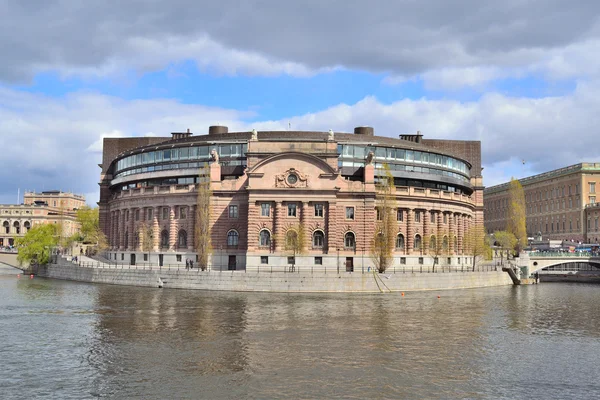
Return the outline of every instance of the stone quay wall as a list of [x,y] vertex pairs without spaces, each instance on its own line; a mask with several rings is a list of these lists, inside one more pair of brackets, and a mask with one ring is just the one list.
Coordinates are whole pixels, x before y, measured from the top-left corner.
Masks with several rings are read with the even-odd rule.
[[58,264],[52,264],[38,268],[37,274],[43,277],[84,282],[162,288],[228,291],[271,292],[360,292],[367,293],[459,289],[512,285],[512,281],[507,273],[498,270],[467,272],[410,273],[380,274],[355,272],[351,273],[280,273],[232,271],[214,271],[151,269],[81,267],[61,259]]

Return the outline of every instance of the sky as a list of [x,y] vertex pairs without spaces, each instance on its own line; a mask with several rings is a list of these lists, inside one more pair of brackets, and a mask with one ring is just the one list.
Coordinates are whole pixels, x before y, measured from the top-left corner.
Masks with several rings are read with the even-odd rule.
[[529,0],[490,2],[475,0],[307,0],[292,2],[277,0],[214,1],[170,0],[89,0],[78,2],[67,0],[0,0],[0,150],[0,204],[21,202],[23,192],[56,189],[84,194],[91,205],[97,202],[103,137],[162,136],[188,129],[197,134],[206,134],[209,125],[227,125],[231,131],[278,129],[352,131],[355,126],[373,126],[377,135],[393,137],[421,130],[425,138],[481,140],[484,184],[488,186],[581,162],[600,162],[600,95],[600,1]]

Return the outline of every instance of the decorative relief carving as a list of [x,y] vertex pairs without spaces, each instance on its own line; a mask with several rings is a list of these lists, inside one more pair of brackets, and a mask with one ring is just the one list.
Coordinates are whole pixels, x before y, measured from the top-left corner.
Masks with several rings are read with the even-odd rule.
[[298,171],[293,168],[290,169],[281,174],[277,174],[275,178],[275,187],[292,188],[304,188],[308,187],[308,174],[304,174]]

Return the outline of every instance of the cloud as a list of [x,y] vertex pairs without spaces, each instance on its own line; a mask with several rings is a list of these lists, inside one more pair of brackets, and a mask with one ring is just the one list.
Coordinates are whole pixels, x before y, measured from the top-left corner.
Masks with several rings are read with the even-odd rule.
[[55,71],[65,76],[114,76],[133,71],[140,73],[166,69],[174,73],[173,66],[183,61],[193,60],[201,70],[217,74],[262,76],[287,75],[304,76],[340,68],[390,73],[389,81],[421,76],[437,87],[474,86],[506,74],[505,69],[512,73],[537,72],[558,78],[588,73],[596,76],[600,57],[598,51],[600,2],[583,0],[575,4],[556,0],[485,2],[470,0],[453,1],[431,0],[427,2],[380,0],[375,8],[370,1],[310,0],[299,3],[274,0],[220,1],[200,5],[192,0],[144,1],[89,0],[82,6],[59,0],[36,1],[1,3],[0,8],[4,23],[0,25],[0,52],[5,56],[0,67],[0,79],[6,82],[29,81],[40,71]]
[[71,190],[81,193],[96,193],[99,176],[100,146],[103,137],[137,136],[153,135],[168,136],[172,132],[189,128],[197,134],[205,133],[209,125],[220,123],[229,126],[231,131],[255,129],[261,130],[286,129],[290,122],[293,130],[352,131],[355,126],[372,125],[378,135],[396,137],[400,134],[419,130],[428,138],[480,140],[483,148],[484,181],[486,185],[499,183],[513,175],[519,177],[585,161],[592,162],[600,160],[596,130],[600,123],[600,98],[596,95],[600,90],[600,81],[581,82],[569,95],[534,99],[487,93],[476,101],[464,102],[453,100],[406,99],[385,104],[374,97],[368,96],[353,104],[340,104],[312,113],[273,120],[258,120],[253,112],[185,104],[171,99],[127,100],[90,92],[74,92],[58,99],[0,87],[0,148],[5,149],[0,164],[0,201],[13,202],[18,188],[31,190],[56,189]]

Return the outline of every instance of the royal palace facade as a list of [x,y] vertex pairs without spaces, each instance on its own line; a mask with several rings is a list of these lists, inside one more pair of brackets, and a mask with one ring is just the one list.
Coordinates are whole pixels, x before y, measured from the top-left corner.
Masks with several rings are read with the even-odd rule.
[[[458,265],[468,262],[465,234],[474,225],[483,226],[483,194],[480,141],[426,140],[420,133],[394,138],[374,135],[373,127],[357,127],[353,133],[288,131],[230,132],[223,126],[211,126],[206,134],[197,136],[189,132],[173,133],[171,137],[105,138],[100,185],[100,224],[109,241],[108,259],[123,263],[184,264],[187,259],[196,260],[195,235],[198,202],[199,170],[204,169],[211,188],[210,223],[213,268],[234,269],[285,268],[291,264],[313,268],[340,268],[348,271],[373,266],[370,255],[377,219],[377,181],[385,174],[384,163],[394,177],[396,230],[394,266],[433,262],[433,255],[442,257],[439,263]],[[304,251],[298,254],[286,250],[283,239],[289,230],[303,228],[305,241]],[[443,254],[431,250],[431,243],[443,243]]]
[[[528,236],[539,240],[560,240],[587,243],[598,243],[600,239],[600,231],[599,227],[600,209],[597,199],[596,184],[600,182],[600,163],[580,163],[524,178],[519,180],[524,190],[526,213],[526,224]],[[509,205],[508,182],[484,189],[485,213],[485,228],[490,233],[506,229]]]

